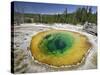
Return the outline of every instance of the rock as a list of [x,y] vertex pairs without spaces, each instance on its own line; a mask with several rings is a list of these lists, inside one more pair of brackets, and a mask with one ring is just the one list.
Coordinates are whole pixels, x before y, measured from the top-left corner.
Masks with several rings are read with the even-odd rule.
[[83,31],[84,30],[89,33],[93,35],[97,35],[97,25],[93,24],[95,23],[90,23],[86,22],[83,27]]

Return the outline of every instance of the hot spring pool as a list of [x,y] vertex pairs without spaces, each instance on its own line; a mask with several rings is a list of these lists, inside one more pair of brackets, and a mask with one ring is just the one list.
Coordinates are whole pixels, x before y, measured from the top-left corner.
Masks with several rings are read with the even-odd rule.
[[30,48],[31,53],[35,60],[37,60],[39,62],[50,65],[58,67],[65,66],[70,66],[77,65],[77,64],[82,62],[86,55],[88,51],[92,46],[90,42],[89,42],[87,37],[86,36],[79,33],[65,30],[60,30],[52,29],[54,30],[49,30],[40,32],[33,36],[31,41]]

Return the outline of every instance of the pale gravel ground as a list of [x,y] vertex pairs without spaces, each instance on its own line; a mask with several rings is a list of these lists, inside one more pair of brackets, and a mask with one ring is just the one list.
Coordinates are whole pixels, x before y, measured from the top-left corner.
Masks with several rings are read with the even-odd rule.
[[[65,24],[54,24],[50,25],[42,24],[38,24],[32,23],[34,24],[22,24],[19,26],[14,26],[14,45],[15,59],[14,59],[15,61],[14,66],[15,64],[14,71],[15,69],[15,73],[25,73],[23,72],[27,73],[25,72],[31,73],[36,72],[34,73],[39,72],[45,72],[60,71],[75,70],[79,70],[92,69],[96,69],[97,67],[96,57],[97,55],[97,37],[92,35],[85,32],[83,32],[82,28],[84,28],[80,25],[76,26],[75,25]],[[47,30],[51,30],[49,29],[60,29],[73,31],[78,32],[85,35],[89,38],[89,41],[93,44],[93,48],[90,51],[86,59],[85,63],[80,66],[79,66],[75,68],[69,68],[55,69],[45,65],[39,64],[35,62],[34,63],[34,59],[33,61],[32,58],[31,54],[28,49],[29,49],[30,43],[32,36],[39,32]]]

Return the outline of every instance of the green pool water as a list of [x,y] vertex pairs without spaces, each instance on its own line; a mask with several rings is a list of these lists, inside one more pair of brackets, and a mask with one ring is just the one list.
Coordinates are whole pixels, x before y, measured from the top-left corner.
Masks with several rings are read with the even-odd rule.
[[73,46],[74,40],[73,36],[69,33],[65,32],[66,33],[62,32],[58,32],[54,33],[48,34],[44,37],[43,38],[39,45],[39,47],[41,51],[42,52],[49,55],[60,55],[65,53],[63,52],[69,51],[67,50],[71,50],[69,49]]

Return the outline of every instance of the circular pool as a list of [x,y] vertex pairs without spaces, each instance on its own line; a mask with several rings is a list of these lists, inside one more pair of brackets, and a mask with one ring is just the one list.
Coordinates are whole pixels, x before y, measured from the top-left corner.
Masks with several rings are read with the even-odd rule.
[[33,36],[30,44],[30,49],[31,53],[35,60],[36,60],[41,63],[48,64],[46,65],[51,65],[56,67],[67,66],[71,66],[76,65],[82,62],[85,57],[87,54],[89,50],[92,46],[87,37],[84,35],[77,32],[67,31],[68,30],[63,30],[51,29],[53,30],[49,30],[40,32]]

